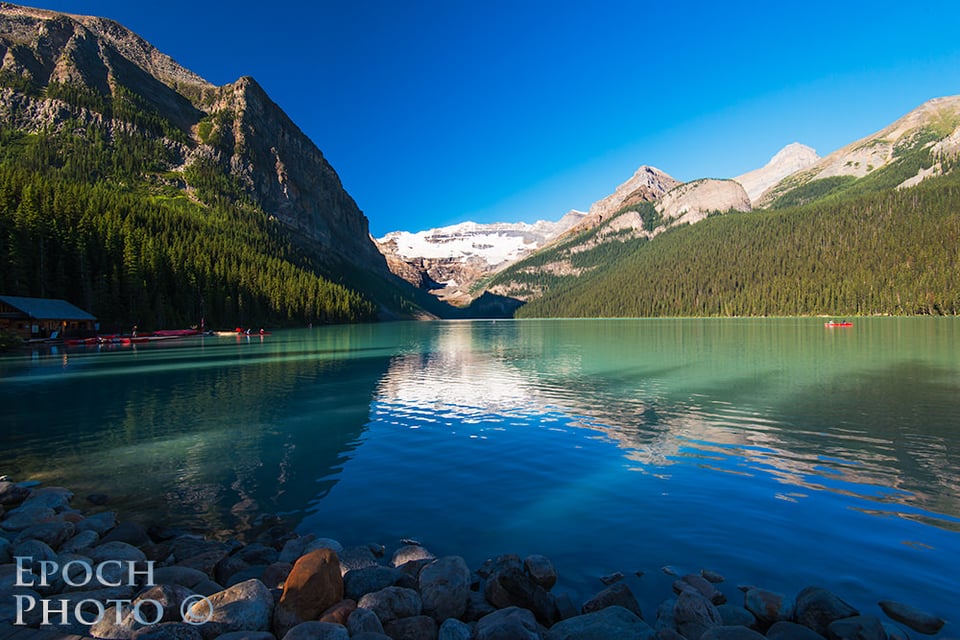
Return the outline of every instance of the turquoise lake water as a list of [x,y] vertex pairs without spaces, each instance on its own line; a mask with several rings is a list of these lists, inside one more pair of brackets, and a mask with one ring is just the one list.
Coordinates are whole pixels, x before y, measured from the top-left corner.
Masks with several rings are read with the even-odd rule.
[[[726,575],[725,593],[740,604],[736,584],[753,584],[791,594],[812,583],[831,588],[864,612],[880,615],[877,600],[895,598],[949,618],[960,612],[960,322],[955,319],[858,319],[852,329],[826,329],[818,319],[513,321],[408,323],[315,328],[249,338],[195,338],[153,346],[62,349],[0,357],[0,400],[3,440],[0,473],[71,487],[81,508],[88,493],[106,493],[126,517],[222,533],[255,534],[261,514],[279,514],[299,529],[353,544],[417,538],[438,555],[462,554],[473,568],[497,553],[541,553],[551,558],[561,574],[559,586],[580,601],[603,587],[598,576],[621,570],[649,618],[671,591],[664,564],[683,572],[709,568]],[[958,635],[955,619],[944,633]]]

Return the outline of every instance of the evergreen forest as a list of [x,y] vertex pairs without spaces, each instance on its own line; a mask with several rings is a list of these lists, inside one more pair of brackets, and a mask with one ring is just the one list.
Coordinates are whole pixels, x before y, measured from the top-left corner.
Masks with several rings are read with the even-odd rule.
[[545,295],[519,308],[518,317],[774,316],[809,315],[955,315],[960,313],[960,175],[955,171],[943,177],[932,178],[913,188],[876,190],[848,189],[798,207],[780,203],[781,208],[713,216],[695,225],[671,228],[649,241],[630,241],[620,247],[629,252],[614,262],[597,263],[577,278],[564,278],[552,284]]

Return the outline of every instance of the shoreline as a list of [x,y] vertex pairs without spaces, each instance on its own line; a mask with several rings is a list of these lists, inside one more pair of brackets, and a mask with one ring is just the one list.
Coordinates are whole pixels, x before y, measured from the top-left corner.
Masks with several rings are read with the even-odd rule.
[[[620,572],[603,577],[595,594],[580,604],[556,587],[564,582],[546,556],[499,555],[471,568],[461,556],[437,557],[416,540],[404,539],[389,543],[371,542],[345,547],[337,540],[297,534],[280,523],[268,524],[253,542],[219,540],[161,525],[145,527],[108,510],[87,515],[73,505],[74,493],[62,487],[45,487],[36,482],[14,482],[4,476],[0,481],[0,622],[110,640],[300,640],[346,639],[445,640],[636,638],[663,640],[842,640],[907,640],[919,633],[944,638],[957,633],[956,626],[922,610],[923,603],[880,602],[881,616],[859,611],[875,603],[846,603],[840,595],[815,586],[799,585],[795,593],[781,594],[755,586],[734,586],[710,568],[682,576],[662,568],[674,581],[660,602],[638,601]],[[108,507],[106,496],[91,494],[86,501]]]

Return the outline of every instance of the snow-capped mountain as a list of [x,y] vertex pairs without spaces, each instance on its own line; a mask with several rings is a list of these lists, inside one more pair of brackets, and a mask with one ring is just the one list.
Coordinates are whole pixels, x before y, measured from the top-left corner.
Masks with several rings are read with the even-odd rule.
[[442,299],[455,303],[469,302],[471,286],[484,277],[524,257],[578,223],[587,214],[572,210],[557,222],[541,220],[535,223],[501,223],[483,224],[469,222],[417,232],[394,231],[376,240],[393,272],[417,286],[429,290]]

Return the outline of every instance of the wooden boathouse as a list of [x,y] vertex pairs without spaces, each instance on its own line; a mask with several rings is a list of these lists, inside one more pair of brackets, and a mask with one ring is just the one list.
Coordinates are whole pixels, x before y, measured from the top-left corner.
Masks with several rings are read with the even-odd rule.
[[0,331],[16,334],[25,340],[58,337],[91,335],[97,330],[97,319],[89,313],[63,300],[42,298],[24,297],[0,295]]

